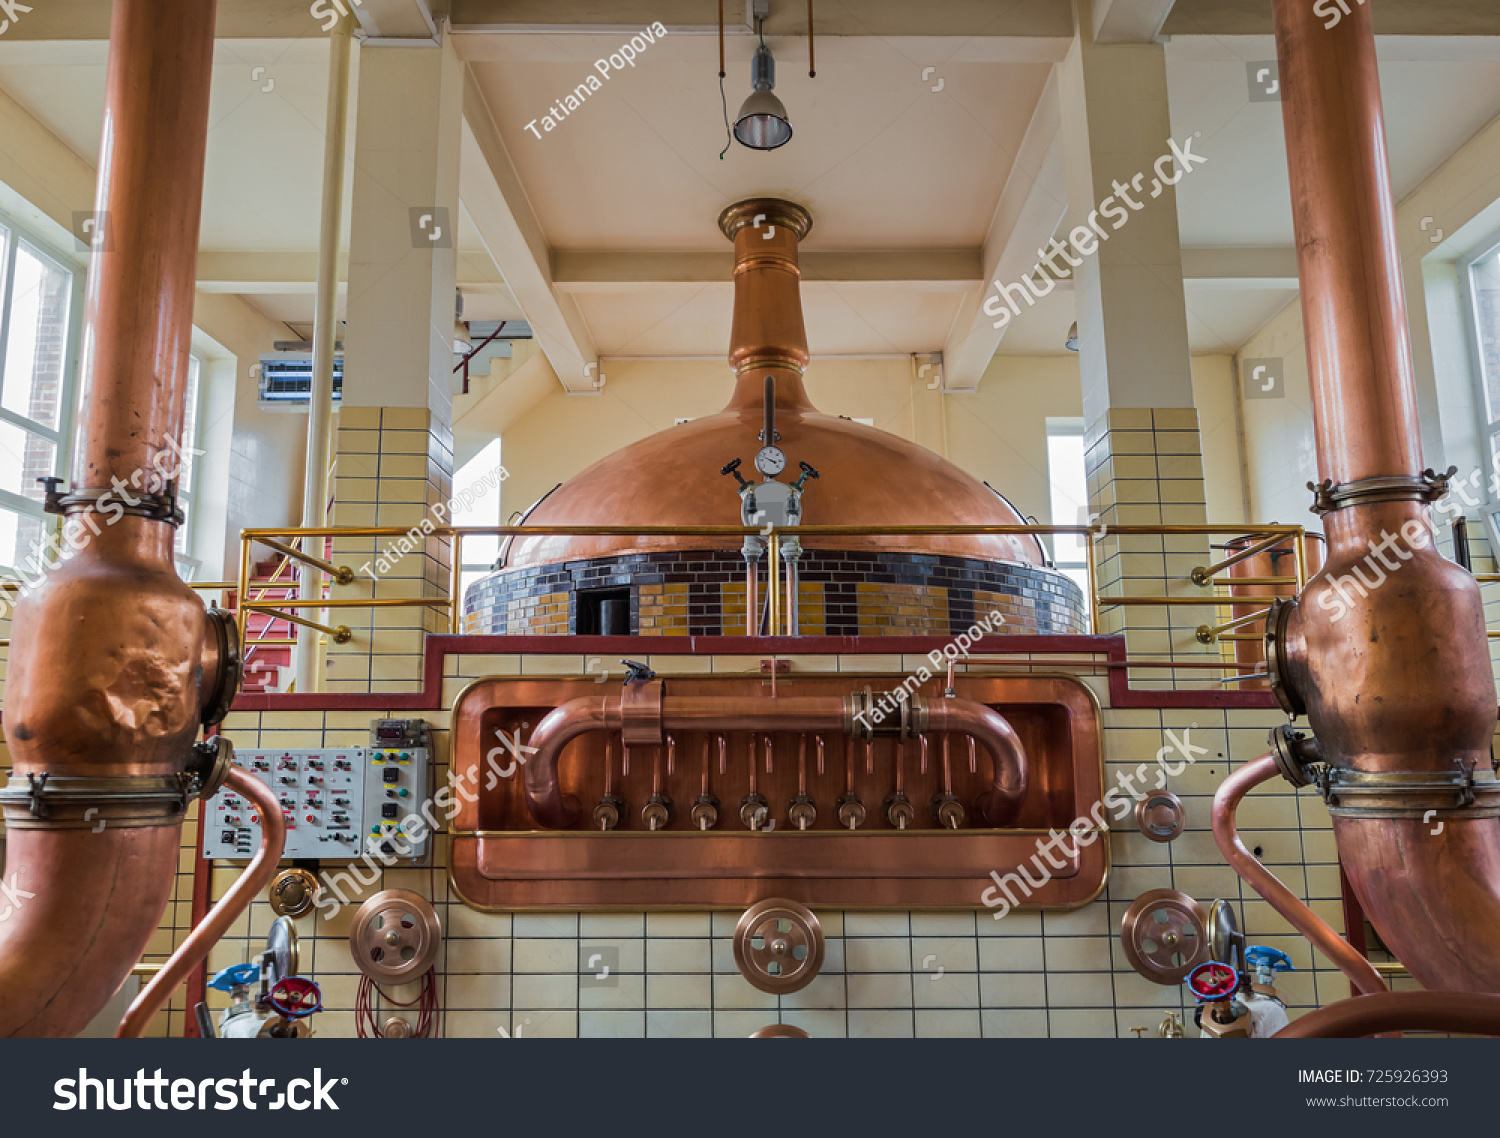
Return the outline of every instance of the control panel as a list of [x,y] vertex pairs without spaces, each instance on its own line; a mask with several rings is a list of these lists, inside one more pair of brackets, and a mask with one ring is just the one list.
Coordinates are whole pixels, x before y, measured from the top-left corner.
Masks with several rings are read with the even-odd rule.
[[[422,860],[426,855],[430,839],[427,822],[418,828],[404,822],[411,815],[419,818],[427,796],[430,743],[427,723],[423,720],[388,720],[374,721],[365,765],[364,799],[366,807],[362,841],[368,840],[383,854],[409,850],[412,860]],[[422,841],[414,842],[405,836],[395,845],[390,838],[400,831],[422,833]]]
[[[286,826],[285,859],[355,859],[368,850],[417,861],[425,857],[430,839],[389,841],[410,815],[420,817],[426,794],[430,751],[427,724],[421,720],[376,720],[371,728],[371,746],[307,750],[261,749],[238,753],[234,762],[270,787],[280,804]],[[227,790],[209,801],[203,843],[205,858],[248,861],[260,846],[260,818],[251,803]]]

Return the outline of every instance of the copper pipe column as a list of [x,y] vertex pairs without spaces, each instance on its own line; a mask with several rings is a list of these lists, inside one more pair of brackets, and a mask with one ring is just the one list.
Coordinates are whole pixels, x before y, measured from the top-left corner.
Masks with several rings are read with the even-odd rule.
[[1286,711],[1306,714],[1331,773],[1329,803],[1342,860],[1359,901],[1391,950],[1429,988],[1500,992],[1500,814],[1489,752],[1495,725],[1495,696],[1479,590],[1471,575],[1436,554],[1424,506],[1443,491],[1442,479],[1423,475],[1415,388],[1391,193],[1370,8],[1357,5],[1330,29],[1304,0],[1274,0],[1274,11],[1319,471],[1317,509],[1325,514],[1328,562],[1297,603],[1273,613],[1272,686]]
[[220,719],[237,684],[234,633],[178,579],[172,561],[175,497],[192,324],[216,6],[213,0],[114,0],[96,205],[105,240],[91,255],[82,350],[83,400],[71,486],[48,501],[88,543],[16,609],[3,724],[15,768],[1,799],[9,828],[6,873],[35,895],[0,924],[0,1036],[71,1036],[84,1027],[117,990],[155,932],[174,883],[185,799],[182,780],[200,723]]

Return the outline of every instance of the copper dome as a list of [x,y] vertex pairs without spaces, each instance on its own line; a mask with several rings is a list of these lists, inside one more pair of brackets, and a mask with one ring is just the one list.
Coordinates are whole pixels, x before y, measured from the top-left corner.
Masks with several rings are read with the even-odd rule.
[[[672,427],[615,451],[558,487],[532,510],[525,524],[554,526],[579,525],[701,526],[741,524],[735,482],[719,473],[729,460],[754,456],[762,426],[764,378],[775,378],[777,443],[792,462],[807,461],[821,473],[804,494],[802,525],[892,526],[945,524],[1024,525],[1018,513],[986,485],[936,454],[886,431],[818,412],[807,399],[801,376],[808,360],[798,288],[797,243],[810,230],[811,218],[801,206],[774,199],[754,199],[731,206],[720,216],[720,227],[736,244],[734,327],[730,360],[738,375],[734,396],[722,412]],[[505,570],[666,549],[736,550],[740,537],[539,537],[514,540],[504,563]],[[1030,535],[923,535],[878,537],[842,536],[803,539],[806,549],[883,549],[1043,565],[1041,544]]]

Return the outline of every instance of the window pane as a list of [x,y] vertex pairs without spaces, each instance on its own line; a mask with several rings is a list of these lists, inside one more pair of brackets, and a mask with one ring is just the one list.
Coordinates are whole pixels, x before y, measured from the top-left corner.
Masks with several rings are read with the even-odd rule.
[[14,568],[33,581],[37,573],[54,563],[57,555],[40,549],[44,525],[41,519],[19,514],[0,507],[0,565]]
[[194,450],[197,439],[200,363],[197,357],[190,357],[186,393],[181,448],[178,493],[185,495],[190,494],[193,486],[194,460]]
[[38,480],[53,475],[55,464],[55,445],[49,441],[8,422],[0,422],[0,488],[40,503],[44,500],[44,491]]
[[[458,508],[453,512],[452,524],[459,526],[497,526],[501,524],[501,508],[502,492],[501,440],[496,438],[454,474],[454,499],[458,500]],[[498,556],[500,540],[497,536],[474,536],[463,540],[462,553],[464,565],[490,565]]]
[[72,275],[46,262],[22,241],[17,250],[9,332],[0,402],[6,410],[54,429],[58,428],[64,363],[66,354]]
[[[1048,435],[1048,468],[1051,496],[1051,518],[1054,525],[1087,525],[1087,489],[1082,434],[1064,434]],[[1054,535],[1054,559],[1060,564],[1085,562],[1086,555],[1083,539],[1077,535]]]

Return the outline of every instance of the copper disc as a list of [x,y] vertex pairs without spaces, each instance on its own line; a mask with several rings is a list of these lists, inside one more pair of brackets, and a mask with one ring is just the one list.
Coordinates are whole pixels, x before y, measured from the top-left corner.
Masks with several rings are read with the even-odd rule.
[[1210,959],[1205,914],[1193,898],[1177,890],[1163,888],[1141,894],[1124,914],[1121,933],[1123,950],[1129,962],[1139,974],[1157,984],[1172,985],[1180,983],[1193,968]]
[[791,1025],[775,1024],[759,1029],[751,1034],[748,1038],[810,1038],[809,1034],[804,1030]]
[[431,904],[419,895],[408,890],[385,890],[374,895],[364,902],[354,915],[349,936],[351,952],[361,971],[379,984],[398,984],[416,981],[433,965],[440,945],[441,933],[438,918]]
[[753,904],[740,918],[733,939],[733,954],[738,969],[753,986],[768,993],[783,994],[800,990],[816,977],[824,961],[825,942],[820,923],[811,911],[795,901],[772,898]]
[[1136,802],[1135,817],[1139,831],[1150,840],[1160,843],[1172,842],[1182,833],[1185,821],[1185,808],[1177,796],[1167,791],[1157,790],[1148,793]]

